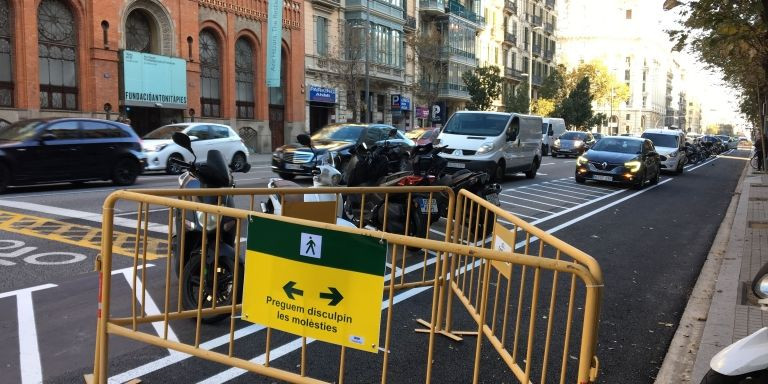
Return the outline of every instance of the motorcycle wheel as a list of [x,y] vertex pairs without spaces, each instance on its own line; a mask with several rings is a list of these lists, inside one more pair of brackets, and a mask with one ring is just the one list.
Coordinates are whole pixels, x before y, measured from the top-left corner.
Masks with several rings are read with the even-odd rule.
[[731,376],[727,376],[710,369],[700,382],[700,384],[737,384],[741,382],[750,375]]
[[[200,249],[196,249],[189,260],[184,267],[182,275],[182,305],[185,310],[192,310],[197,309],[198,298],[198,294],[200,286],[200,266],[201,258]],[[217,307],[231,305],[233,297],[234,273],[234,260],[228,257],[223,257],[219,256],[217,275],[217,297],[215,298]],[[211,308],[213,303],[213,288],[203,284],[203,296],[202,309]],[[202,317],[201,322],[208,324],[216,323],[228,317],[228,313]],[[244,267],[240,266],[238,269],[238,280],[239,288],[237,293],[236,302],[239,302],[242,296],[243,271]],[[213,281],[213,277],[209,280]]]

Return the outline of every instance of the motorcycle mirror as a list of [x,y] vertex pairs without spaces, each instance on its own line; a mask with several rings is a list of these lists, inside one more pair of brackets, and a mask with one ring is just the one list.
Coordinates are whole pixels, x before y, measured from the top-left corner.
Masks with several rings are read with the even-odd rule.
[[185,149],[186,149],[192,153],[193,153],[193,151],[191,145],[191,141],[190,137],[185,134],[181,132],[174,132],[172,136],[172,138],[173,142]]
[[765,264],[757,273],[753,280],[752,286],[754,294],[760,299],[764,299],[768,298],[768,264]]
[[301,144],[308,147],[311,147],[312,145],[310,136],[306,134],[299,134],[297,137],[297,141]]

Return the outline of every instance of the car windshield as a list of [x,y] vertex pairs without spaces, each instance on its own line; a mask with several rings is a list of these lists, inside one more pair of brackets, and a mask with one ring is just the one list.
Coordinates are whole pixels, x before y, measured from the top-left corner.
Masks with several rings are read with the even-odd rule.
[[470,135],[477,136],[498,136],[504,131],[509,120],[510,116],[506,114],[482,113],[457,113],[450,118],[442,132],[450,134]]
[[347,125],[342,125],[338,126],[328,126],[323,128],[311,136],[313,141],[318,141],[327,140],[336,141],[357,142],[359,139],[364,128],[364,126]]
[[36,128],[44,121],[40,120],[24,120],[12,124],[8,126],[0,128],[0,140],[13,141],[22,141],[30,139],[34,137],[36,133]]
[[150,132],[143,137],[145,139],[172,139],[173,133],[183,131],[187,126],[181,125],[168,125],[156,129]]
[[678,147],[677,139],[676,135],[665,134],[653,133],[644,133],[641,137],[646,138],[652,141],[655,147],[661,147],[674,148]]
[[583,132],[576,132],[571,131],[563,133],[560,137],[560,139],[569,140],[585,140],[586,136],[587,135]]
[[642,142],[638,140],[629,140],[618,138],[601,138],[592,148],[592,150],[597,151],[615,152],[629,154],[637,154],[642,152]]

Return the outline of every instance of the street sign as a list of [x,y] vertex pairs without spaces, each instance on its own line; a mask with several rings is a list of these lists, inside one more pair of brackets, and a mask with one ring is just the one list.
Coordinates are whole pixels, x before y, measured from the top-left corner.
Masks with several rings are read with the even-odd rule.
[[253,216],[249,218],[242,312],[242,319],[287,332],[374,353],[378,351],[387,245],[385,241],[371,237],[293,224]]

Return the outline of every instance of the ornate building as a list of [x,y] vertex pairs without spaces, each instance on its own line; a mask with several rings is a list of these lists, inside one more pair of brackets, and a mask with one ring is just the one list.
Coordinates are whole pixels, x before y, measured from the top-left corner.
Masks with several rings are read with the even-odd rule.
[[27,118],[61,116],[81,116],[107,118],[128,117],[139,136],[165,124],[177,121],[207,121],[227,124],[240,131],[252,151],[267,152],[305,129],[303,0],[283,0],[281,87],[266,88],[267,0],[0,0],[0,120],[11,122]]

